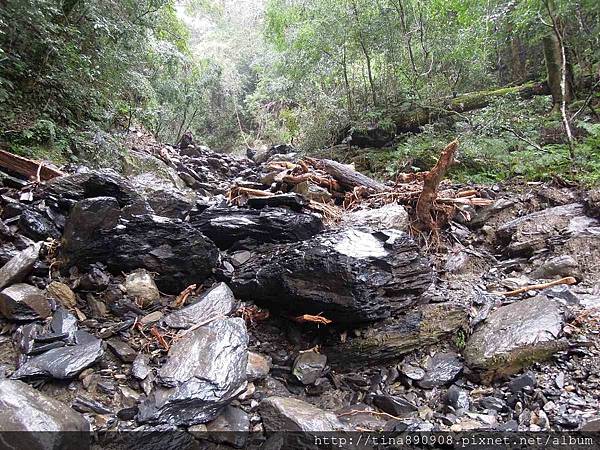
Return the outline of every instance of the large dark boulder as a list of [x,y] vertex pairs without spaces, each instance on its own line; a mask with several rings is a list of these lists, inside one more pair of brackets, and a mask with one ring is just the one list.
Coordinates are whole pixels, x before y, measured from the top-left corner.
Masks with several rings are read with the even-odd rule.
[[112,272],[119,273],[143,268],[157,274],[155,280],[162,292],[177,293],[187,286],[205,279],[210,276],[219,259],[219,252],[215,245],[199,231],[183,221],[145,214],[130,216],[121,209],[117,199],[110,197],[98,197],[82,200],[75,205],[66,223],[63,238],[62,258],[66,267],[76,266],[83,271],[95,262],[103,262]]
[[89,171],[65,176],[52,179],[38,192],[37,196],[48,199],[50,204],[54,203],[64,208],[69,209],[78,201],[88,198],[106,196],[116,198],[121,208],[127,207],[131,213],[147,213],[151,212],[149,205],[131,183],[111,169],[103,169],[101,170]]
[[190,218],[190,224],[214,241],[221,249],[225,249],[240,241],[251,243],[280,242],[292,242],[307,239],[322,231],[324,227],[321,217],[311,213],[296,213],[284,208],[266,207],[259,210],[230,207],[219,207],[215,206],[198,213],[192,214]]
[[391,313],[401,311],[415,302],[416,298],[430,286],[432,279],[432,270],[427,259],[421,255],[417,245],[407,234],[394,230],[383,232],[367,232],[354,229],[347,229],[342,231],[327,232],[301,242],[275,245],[264,245],[236,270],[232,279],[231,287],[238,298],[252,300],[291,315],[320,314],[336,323],[349,324],[380,320],[389,317]]

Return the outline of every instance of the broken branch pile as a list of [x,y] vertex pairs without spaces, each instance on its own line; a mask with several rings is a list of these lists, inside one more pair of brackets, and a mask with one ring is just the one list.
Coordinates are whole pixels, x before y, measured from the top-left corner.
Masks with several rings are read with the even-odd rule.
[[454,157],[458,148],[458,141],[454,140],[442,151],[438,162],[431,171],[419,174],[400,174],[394,186],[386,185],[354,170],[352,166],[330,160],[306,157],[295,162],[273,160],[265,165],[261,183],[236,183],[228,192],[229,203],[239,206],[249,205],[254,207],[271,206],[285,206],[298,211],[305,207],[320,213],[330,222],[337,222],[344,212],[364,208],[380,207],[393,202],[407,207],[414,229],[422,231],[435,231],[440,229],[462,205],[485,206],[491,204],[490,200],[478,197],[478,192],[474,189],[459,191],[447,189],[440,192],[439,188],[448,170],[454,162]]

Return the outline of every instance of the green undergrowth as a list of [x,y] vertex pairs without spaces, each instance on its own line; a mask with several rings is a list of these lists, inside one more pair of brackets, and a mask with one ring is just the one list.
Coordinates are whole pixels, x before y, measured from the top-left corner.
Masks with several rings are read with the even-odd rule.
[[592,117],[581,114],[573,124],[573,132],[575,136],[574,157],[572,161],[559,114],[550,111],[549,97],[537,97],[531,100],[499,99],[490,106],[462,117],[423,127],[423,133],[404,135],[394,147],[381,149],[335,149],[329,154],[323,153],[324,156],[340,158],[343,162],[354,163],[357,169],[381,179],[393,179],[398,172],[415,172],[427,170],[435,164],[442,148],[453,139],[458,138],[460,145],[456,163],[449,174],[450,179],[458,182],[491,183],[517,178],[529,181],[543,181],[558,177],[590,186],[600,184],[600,123],[594,123]]

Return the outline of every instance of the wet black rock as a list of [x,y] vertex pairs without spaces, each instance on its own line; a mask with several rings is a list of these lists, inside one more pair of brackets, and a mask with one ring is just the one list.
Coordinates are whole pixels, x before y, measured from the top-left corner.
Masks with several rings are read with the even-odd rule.
[[111,169],[102,169],[102,170],[82,172],[52,179],[40,188],[40,192],[35,194],[40,197],[46,198],[49,203],[53,201],[61,208],[67,211],[78,201],[89,198],[100,197],[111,197],[116,199],[120,208],[126,208],[130,214],[138,214],[151,213],[152,211],[148,204],[131,183]]
[[228,248],[235,244],[243,241],[248,243],[281,242],[293,242],[308,239],[323,230],[324,226],[321,217],[312,213],[295,213],[284,208],[278,208],[266,207],[260,210],[229,207],[219,207],[215,206],[198,213],[191,213],[190,218],[190,224],[211,239],[222,249]]
[[77,320],[74,315],[67,311],[66,309],[59,307],[54,311],[50,325],[51,329],[53,333],[66,336],[69,342],[73,342],[75,338],[75,334],[77,330]]
[[456,353],[443,353],[439,352],[429,359],[427,364],[425,377],[417,383],[423,388],[430,389],[437,386],[441,386],[453,381],[463,369],[463,365]]
[[110,282],[110,276],[103,270],[103,266],[99,264],[92,264],[89,269],[79,280],[78,287],[83,290],[97,292],[105,290],[108,286]]
[[374,395],[372,404],[384,412],[397,417],[405,417],[411,415],[419,409],[414,404],[399,396],[383,395]]
[[532,390],[537,384],[535,375],[532,371],[528,371],[515,377],[508,383],[508,387],[511,392],[516,394],[526,389]]
[[464,352],[465,359],[470,368],[482,372],[482,379],[489,383],[492,379],[516,373],[522,368],[534,362],[546,359],[556,352],[566,347],[566,342],[558,339],[561,332],[564,321],[563,315],[557,302],[538,295],[538,297],[522,300],[500,308],[490,314],[486,320],[468,340]]
[[164,318],[165,324],[170,327],[179,329],[184,328],[188,328],[196,324],[221,316],[226,316],[234,312],[238,303],[229,287],[225,283],[221,282],[202,294],[199,298],[192,298],[188,300],[191,304],[179,310],[168,315]]
[[128,219],[123,218],[116,199],[109,197],[100,197],[83,200],[75,205],[65,227],[63,253],[67,267],[76,266],[80,269],[85,269],[95,262],[105,263],[109,270],[119,273],[143,268],[157,273],[156,283],[161,291],[169,293],[178,293],[189,285],[201,281],[210,275],[219,258],[218,250],[212,242],[188,224],[180,221],[149,215],[132,216]]
[[128,363],[133,362],[137,356],[137,352],[131,348],[128,344],[120,339],[115,337],[107,340],[107,345],[121,361]]
[[78,331],[75,336],[77,345],[61,347],[50,350],[38,356],[35,356],[27,361],[15,371],[11,378],[16,379],[39,377],[50,377],[60,379],[68,379],[76,376],[82,371],[98,362],[104,353],[104,349],[102,341],[82,331]]
[[21,381],[7,380],[0,380],[0,431],[2,435],[2,448],[25,448],[35,450],[58,450],[64,448],[84,448],[91,428],[84,416],[72,410],[68,405],[45,395]]
[[216,418],[222,409],[244,390],[246,382],[247,348],[248,338],[244,321],[238,318],[232,319],[218,319],[187,334],[176,341],[170,349],[167,361],[158,372],[158,385],[140,406],[137,418],[138,422],[166,423],[174,425],[190,425],[198,423],[205,423]]
[[36,241],[42,241],[48,238],[56,239],[60,238],[61,233],[51,220],[41,213],[33,209],[26,209],[21,213],[19,221],[19,228],[24,235]]
[[292,370],[293,375],[304,385],[309,385],[314,383],[322,374],[326,366],[327,360],[326,356],[315,351],[302,352],[295,360]]
[[340,231],[324,233],[302,242],[276,245],[265,245],[235,271],[231,284],[232,289],[238,298],[245,300],[253,300],[292,315],[309,314],[320,314],[338,324],[349,324],[373,321],[385,318],[393,313],[405,310],[432,282],[432,271],[427,259],[421,255],[415,242],[407,235],[399,232],[371,233],[350,229]]
[[38,243],[28,247],[18,253],[7,262],[0,270],[0,289],[23,280],[32,270],[38,258],[42,243]]
[[318,432],[329,432],[344,429],[343,425],[334,413],[320,409],[308,403],[298,399],[278,397],[269,397],[260,402],[259,411],[262,418],[265,430],[274,432],[287,431]]
[[34,286],[22,283],[18,283],[6,288],[0,292],[0,313],[9,320],[18,321],[27,321],[39,319],[45,319],[51,315],[50,303],[48,301],[44,292]]

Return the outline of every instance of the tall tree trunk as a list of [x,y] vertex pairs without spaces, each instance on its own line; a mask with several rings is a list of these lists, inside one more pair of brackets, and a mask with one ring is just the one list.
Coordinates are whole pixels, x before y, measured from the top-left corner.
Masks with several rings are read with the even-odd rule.
[[[543,44],[545,61],[547,73],[547,82],[551,92],[553,104],[553,108],[559,109],[563,99],[561,85],[562,75],[562,58],[560,41],[554,32],[543,38]],[[565,102],[569,103],[572,99],[572,88],[571,83],[567,81],[565,88]],[[567,75],[567,80],[573,77]]]

